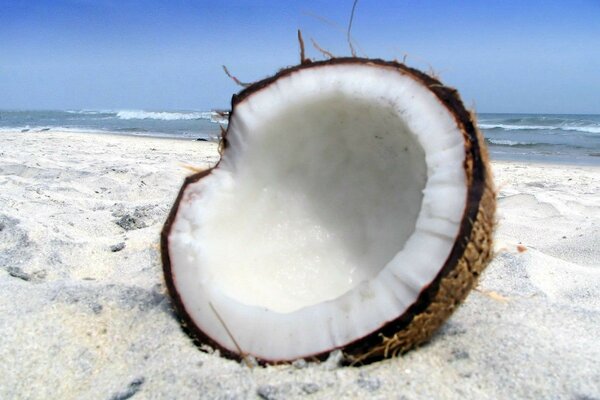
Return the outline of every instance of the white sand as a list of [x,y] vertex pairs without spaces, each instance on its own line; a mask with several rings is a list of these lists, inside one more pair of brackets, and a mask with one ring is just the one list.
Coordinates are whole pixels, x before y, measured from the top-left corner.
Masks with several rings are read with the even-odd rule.
[[600,396],[600,168],[506,163],[493,164],[500,190],[497,256],[484,275],[479,287],[427,346],[401,357],[360,368],[339,368],[333,358],[326,363],[249,369],[238,363],[198,351],[179,326],[170,309],[163,281],[158,244],[160,228],[185,176],[188,172],[180,164],[206,165],[216,161],[216,145],[198,142],[55,132],[1,132],[0,137],[0,398],[62,399],[189,398],[312,398],[363,397],[411,399],[424,398],[545,398],[592,399]]

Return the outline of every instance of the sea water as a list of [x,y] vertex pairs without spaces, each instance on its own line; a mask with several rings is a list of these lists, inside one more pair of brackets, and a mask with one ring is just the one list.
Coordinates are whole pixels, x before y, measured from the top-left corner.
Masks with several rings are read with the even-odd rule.
[[18,131],[23,133],[39,131],[62,131],[88,133],[100,132],[144,136],[181,138],[186,139],[205,139],[209,140],[218,138],[220,134],[218,113],[207,111],[159,111],[125,110],[116,111],[104,110],[75,110],[53,111],[0,111],[0,131]]
[[[478,115],[478,124],[485,136],[490,152],[491,158],[497,160],[508,160],[589,164],[600,165],[600,115],[517,114],[501,114],[483,113]],[[168,137],[187,139],[218,140],[221,129],[218,124],[227,124],[217,113],[208,111],[86,110],[45,111],[0,111],[0,131],[16,131],[23,133],[47,130],[53,131],[92,132],[103,132],[130,135]]]
[[492,159],[586,164],[600,165],[600,115],[516,114],[478,114],[478,125],[486,138]]

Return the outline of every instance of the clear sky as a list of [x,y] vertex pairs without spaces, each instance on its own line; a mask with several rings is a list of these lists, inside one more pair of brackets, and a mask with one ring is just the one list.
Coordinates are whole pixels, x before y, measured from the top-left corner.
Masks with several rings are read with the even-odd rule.
[[[161,109],[202,110],[228,106],[232,94],[240,89],[221,71],[223,63],[242,80],[253,81],[270,75],[280,68],[297,63],[299,58],[296,29],[302,29],[307,43],[311,37],[336,55],[349,55],[344,33],[353,0],[130,1],[126,0],[0,0],[0,109]],[[600,0],[360,0],[357,7],[352,33],[363,55],[376,58],[401,59],[406,53],[408,65],[436,71],[445,83],[458,88],[466,104],[484,112],[600,113]],[[308,56],[318,56],[311,47]]]

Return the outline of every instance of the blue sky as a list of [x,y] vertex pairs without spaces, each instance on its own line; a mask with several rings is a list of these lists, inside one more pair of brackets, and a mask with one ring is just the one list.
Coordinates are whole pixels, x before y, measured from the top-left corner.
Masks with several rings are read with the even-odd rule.
[[[201,110],[228,106],[232,94],[240,89],[223,74],[221,64],[225,65],[242,80],[252,81],[271,75],[279,68],[299,62],[296,28],[302,29],[307,42],[312,37],[336,55],[349,55],[344,33],[353,1],[297,0],[188,1],[68,0],[42,1],[0,1],[0,109],[182,109]],[[421,0],[361,0],[357,7],[352,35],[365,56],[389,59],[406,57],[409,65],[436,71],[445,83],[458,88],[466,104],[484,112],[600,113],[600,0],[527,1]],[[308,56],[319,55],[311,48]]]

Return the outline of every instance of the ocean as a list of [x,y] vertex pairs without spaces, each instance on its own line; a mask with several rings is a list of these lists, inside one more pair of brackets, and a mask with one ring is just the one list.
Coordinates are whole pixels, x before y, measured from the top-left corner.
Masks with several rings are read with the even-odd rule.
[[0,132],[9,130],[22,132],[48,130],[88,133],[114,133],[128,135],[180,138],[185,139],[199,139],[216,140],[220,134],[220,128],[218,123],[221,119],[216,112],[206,111],[159,111],[125,110],[118,111],[102,110],[31,111],[0,111]]
[[485,136],[489,149],[491,158],[497,160],[520,160],[536,162],[570,163],[600,165],[600,115],[519,114],[491,114],[483,113],[478,115],[478,124]]
[[[481,113],[478,117],[478,123],[486,138],[492,159],[497,160],[585,164],[600,165],[600,115],[517,114],[503,114]],[[82,133],[99,132],[129,135],[179,138],[193,140],[198,139],[217,140],[220,134],[219,123],[225,122],[218,113],[210,111],[193,111],[93,110],[37,111],[0,111],[0,132],[6,131],[23,133],[46,130],[78,132]]]

